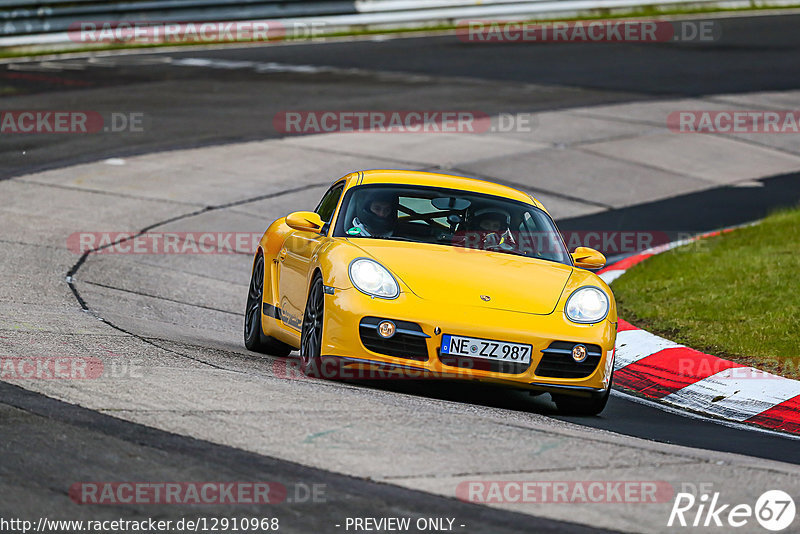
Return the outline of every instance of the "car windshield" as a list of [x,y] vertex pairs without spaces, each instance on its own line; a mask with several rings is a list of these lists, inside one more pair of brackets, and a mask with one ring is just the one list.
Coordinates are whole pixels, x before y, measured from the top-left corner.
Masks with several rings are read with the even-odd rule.
[[443,188],[381,184],[354,187],[348,191],[343,200],[333,233],[337,237],[383,239],[435,244],[504,253],[542,259],[571,265],[570,258],[554,223],[547,213],[532,205],[500,197]]

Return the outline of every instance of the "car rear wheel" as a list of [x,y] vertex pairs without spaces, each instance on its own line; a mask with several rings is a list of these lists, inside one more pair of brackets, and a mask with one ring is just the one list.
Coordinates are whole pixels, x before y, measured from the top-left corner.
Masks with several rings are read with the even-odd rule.
[[250,283],[245,313],[244,330],[244,343],[247,349],[275,356],[286,357],[293,350],[291,346],[263,333],[262,324],[262,310],[264,279],[264,257],[260,252],[256,259]]
[[317,272],[312,281],[302,323],[300,356],[301,360],[301,370],[308,376],[320,377],[321,363],[321,350],[324,309],[324,289],[321,275]]

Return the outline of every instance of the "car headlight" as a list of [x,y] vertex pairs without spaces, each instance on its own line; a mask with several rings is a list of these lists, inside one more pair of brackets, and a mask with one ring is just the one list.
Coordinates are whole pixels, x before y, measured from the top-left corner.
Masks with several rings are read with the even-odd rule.
[[609,298],[603,291],[596,287],[590,286],[586,286],[578,289],[571,294],[566,303],[565,308],[565,315],[572,321],[578,323],[596,323],[604,319],[607,315],[609,311]]
[[350,263],[349,274],[351,280],[355,287],[364,293],[375,297],[386,298],[396,298],[399,294],[399,287],[396,281],[386,268],[373,260],[365,258],[359,258]]

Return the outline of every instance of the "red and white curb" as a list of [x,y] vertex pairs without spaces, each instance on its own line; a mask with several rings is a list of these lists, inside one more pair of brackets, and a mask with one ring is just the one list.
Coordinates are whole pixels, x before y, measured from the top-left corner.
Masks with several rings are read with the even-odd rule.
[[[616,343],[614,384],[660,402],[730,421],[745,423],[794,434],[800,434],[800,381],[789,379],[700,352],[660,337],[638,328],[620,318]],[[721,234],[733,230],[726,229],[650,249],[622,260],[599,271],[598,275],[610,284],[628,269],[652,256],[692,241]]]

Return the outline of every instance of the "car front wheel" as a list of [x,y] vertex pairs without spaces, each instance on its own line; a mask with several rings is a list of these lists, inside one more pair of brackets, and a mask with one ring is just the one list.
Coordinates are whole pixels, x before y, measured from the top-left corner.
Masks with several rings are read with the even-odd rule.
[[597,397],[587,398],[564,395],[552,395],[554,401],[560,413],[567,415],[583,415],[588,416],[600,414],[606,406],[609,395],[607,391],[604,395]]
[[567,415],[584,415],[588,416],[600,414],[605,408],[610,395],[611,387],[611,380],[609,380],[609,385],[604,393],[587,398],[567,395],[550,394],[560,413]]
[[302,323],[300,356],[301,360],[301,370],[308,376],[320,377],[322,333],[324,321],[324,291],[322,278],[320,274],[316,273],[312,281]]

